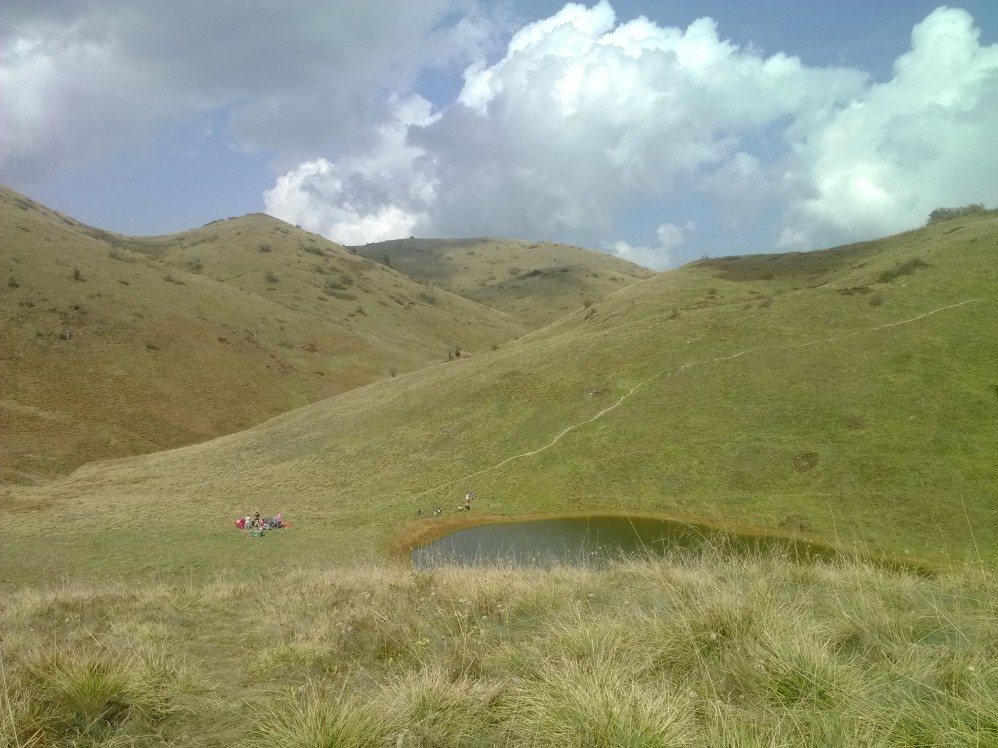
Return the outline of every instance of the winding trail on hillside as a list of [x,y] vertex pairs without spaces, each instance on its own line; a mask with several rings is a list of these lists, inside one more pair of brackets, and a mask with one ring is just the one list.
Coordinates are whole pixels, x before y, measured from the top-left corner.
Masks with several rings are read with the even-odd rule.
[[614,403],[604,408],[592,416],[569,426],[561,431],[547,443],[536,449],[510,456],[493,465],[437,485],[419,493],[412,497],[417,499],[450,486],[462,483],[489,472],[496,470],[513,461],[532,457],[552,447],[567,434],[599,419],[620,406],[647,384],[661,377],[683,372],[691,368],[734,359],[745,355],[764,351],[789,350],[830,343],[903,325],[913,323],[939,313],[965,305],[982,301],[982,298],[973,298],[940,307],[913,317],[848,333],[801,343],[750,348],[731,354],[692,362],[659,372],[634,385]]

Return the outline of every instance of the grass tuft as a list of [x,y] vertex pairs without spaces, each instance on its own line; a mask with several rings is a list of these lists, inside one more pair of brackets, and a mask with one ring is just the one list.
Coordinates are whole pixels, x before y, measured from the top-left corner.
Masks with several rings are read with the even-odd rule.
[[318,686],[313,685],[296,693],[276,699],[255,717],[253,728],[247,744],[253,748],[347,748],[372,748],[390,745],[390,738],[398,732],[397,727],[360,698],[339,694],[330,694]]
[[[605,568],[512,569],[443,567],[422,572],[375,565],[326,572],[283,570],[249,584],[238,578],[205,584],[28,588],[12,592],[0,614],[4,675],[0,737],[9,745],[489,746],[744,745],[994,745],[998,736],[998,584],[992,573],[975,569],[924,576],[857,561],[794,563],[775,553],[730,557],[720,545],[712,550],[627,561]],[[280,592],[260,597],[260,586]]]

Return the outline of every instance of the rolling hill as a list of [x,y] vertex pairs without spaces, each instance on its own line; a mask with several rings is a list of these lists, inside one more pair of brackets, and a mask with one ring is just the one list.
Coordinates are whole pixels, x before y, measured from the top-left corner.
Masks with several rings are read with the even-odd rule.
[[[822,251],[706,260],[645,279],[497,349],[373,382],[210,442],[143,456],[86,465],[68,477],[40,487],[9,487],[3,494],[4,513],[20,529],[5,532],[7,582],[27,572],[56,576],[71,563],[76,575],[213,574],[223,565],[248,571],[284,563],[325,566],[377,557],[434,527],[414,512],[440,505],[449,511],[468,487],[476,490],[478,513],[507,517],[543,512],[610,510],[683,516],[775,530],[891,553],[957,562],[998,561],[998,324],[998,218],[991,214],[950,221],[879,241]],[[255,510],[285,512],[304,529],[265,544],[249,544],[228,529],[232,517]],[[195,518],[166,542],[150,545],[148,520],[166,509]],[[73,533],[48,544],[44,559],[33,552],[51,526],[72,522]]]
[[391,266],[424,283],[437,286],[510,315],[533,327],[542,326],[633,283],[654,276],[654,272],[613,256],[578,247],[552,243],[489,238],[467,239],[413,239],[380,242],[351,248],[360,254]]
[[0,362],[4,384],[0,407],[0,427],[5,435],[0,453],[3,481],[35,482],[68,472],[86,461],[173,448],[237,431],[293,408],[402,372],[445,360],[453,350],[473,352],[502,344],[527,330],[521,322],[441,289],[432,289],[382,265],[357,256],[342,247],[264,215],[249,215],[169,236],[141,238],[123,236],[86,226],[9,190],[0,190],[0,271],[4,275],[0,309],[3,334]]

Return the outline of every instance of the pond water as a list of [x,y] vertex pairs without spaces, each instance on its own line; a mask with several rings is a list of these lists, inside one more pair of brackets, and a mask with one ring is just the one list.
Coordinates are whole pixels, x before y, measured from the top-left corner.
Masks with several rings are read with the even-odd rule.
[[588,516],[535,520],[481,525],[458,530],[412,551],[412,562],[415,568],[430,568],[445,564],[482,565],[547,566],[558,564],[591,565],[601,566],[631,554],[663,554],[668,550],[719,547],[733,553],[742,553],[774,550],[797,560],[836,557],[836,551],[828,546],[773,536],[739,534],[705,526],[668,520],[611,516]]

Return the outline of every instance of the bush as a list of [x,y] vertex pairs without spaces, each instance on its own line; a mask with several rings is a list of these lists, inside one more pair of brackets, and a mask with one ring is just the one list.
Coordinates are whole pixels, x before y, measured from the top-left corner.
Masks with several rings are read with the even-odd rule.
[[264,253],[272,251],[272,246],[268,243],[261,243],[259,246],[259,251]]
[[929,264],[920,258],[913,258],[902,263],[892,269],[885,270],[880,273],[876,282],[887,283],[902,275],[910,275],[920,268],[929,267]]
[[980,215],[995,211],[988,211],[981,202],[960,207],[948,208],[938,208],[932,211],[929,216],[926,225],[932,225],[941,222],[967,216]]

